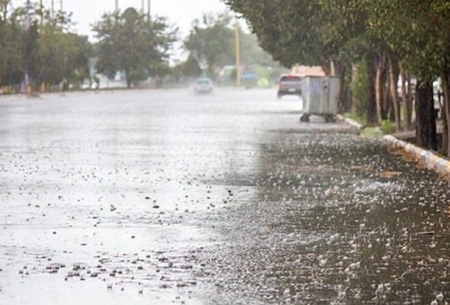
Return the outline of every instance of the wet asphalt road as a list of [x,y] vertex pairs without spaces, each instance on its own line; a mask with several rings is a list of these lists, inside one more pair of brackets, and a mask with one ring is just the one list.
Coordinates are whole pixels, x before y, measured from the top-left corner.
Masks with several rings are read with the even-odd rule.
[[52,305],[89,304],[194,304],[444,304],[450,296],[450,235],[449,184],[396,154],[390,154],[385,146],[376,140],[360,138],[342,124],[325,124],[320,117],[307,124],[298,122],[301,104],[295,97],[276,101],[273,91],[242,91],[220,90],[211,96],[196,96],[187,91],[151,91],[91,94],[49,95],[34,99],[0,100],[0,304]]

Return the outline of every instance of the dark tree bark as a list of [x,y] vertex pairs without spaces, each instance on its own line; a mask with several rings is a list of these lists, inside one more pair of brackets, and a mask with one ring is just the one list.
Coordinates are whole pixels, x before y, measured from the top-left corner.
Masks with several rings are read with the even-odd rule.
[[436,124],[436,120],[435,116],[433,96],[433,87],[432,83],[428,81],[418,80],[417,84],[415,109],[416,111],[416,144],[422,147],[427,149],[431,149],[437,151],[438,147]]
[[350,85],[352,76],[351,72],[351,68],[348,67],[348,65],[343,65],[342,70],[343,85],[342,89],[340,93],[340,102],[341,102],[340,106],[343,113],[351,111],[352,107],[352,105],[351,101],[352,101]]
[[389,58],[389,85],[390,99],[393,106],[393,111],[396,128],[397,132],[401,130],[401,126],[400,107],[398,95],[397,86],[399,75],[399,70],[398,63],[395,59],[391,58]]
[[443,122],[443,141],[442,154],[446,156],[450,157],[450,69],[446,70],[441,77],[443,88],[443,116],[442,114]]
[[340,113],[345,113],[351,111],[351,98],[350,93],[351,73],[348,72],[351,71],[345,63],[339,62],[335,62],[335,67],[336,75],[340,77],[339,100],[338,109]]
[[385,117],[385,115],[386,107],[384,106],[385,102],[384,88],[383,79],[383,75],[385,67],[385,56],[386,55],[382,54],[378,56],[378,59],[376,67],[375,80],[375,95],[376,99],[377,119],[378,123],[380,123]]
[[367,71],[369,80],[368,81],[367,105],[367,110],[366,117],[368,124],[378,124],[377,115],[376,92],[376,77],[377,63],[377,59],[375,54],[370,54],[367,58]]
[[402,72],[401,76],[402,80],[401,86],[402,90],[402,101],[404,105],[405,109],[405,129],[407,130],[411,130],[412,128],[412,103],[411,92],[410,77],[406,75],[408,74]]

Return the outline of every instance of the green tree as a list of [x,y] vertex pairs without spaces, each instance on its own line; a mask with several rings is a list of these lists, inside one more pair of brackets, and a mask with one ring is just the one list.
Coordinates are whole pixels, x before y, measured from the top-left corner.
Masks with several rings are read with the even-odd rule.
[[197,60],[193,55],[189,55],[187,59],[184,63],[181,64],[181,72],[184,76],[189,78],[196,77],[200,76],[202,74],[202,70]]
[[[250,33],[246,33],[241,30],[240,32],[241,54],[241,62],[247,65],[258,65],[266,67],[277,67],[280,65],[276,62],[275,62],[270,54],[263,50],[259,44],[258,38],[254,34]],[[234,45],[234,39],[233,42]]]
[[209,14],[203,15],[202,20],[194,20],[192,28],[189,35],[184,41],[184,46],[191,56],[196,59],[200,66],[205,66],[209,75],[215,79],[215,68],[231,64],[235,62],[234,35],[234,31],[231,27],[231,17],[226,13],[222,13],[217,15]]
[[278,61],[287,67],[291,67],[295,64],[300,63],[308,65],[322,65],[328,71],[330,59],[336,58],[338,51],[335,41],[323,39],[322,32],[325,24],[320,5],[317,1],[307,0],[263,0],[256,3],[250,0],[226,0],[225,2],[234,10],[242,15],[248,22],[253,32],[256,33],[262,47],[273,56],[274,60]]
[[[225,2],[235,11],[242,15],[248,22],[252,31],[256,34],[262,48],[272,55],[273,59],[289,68],[296,64],[321,66],[328,74],[347,75],[351,70],[349,59],[341,53],[345,45],[350,43],[356,32],[362,28],[359,19],[351,20],[346,20],[346,26],[335,28],[329,24],[334,21],[326,13],[326,9],[320,1],[306,0],[264,0],[256,2],[248,0],[226,0]],[[342,86],[341,96],[345,95],[346,90],[344,85],[349,83],[342,77]],[[342,105],[346,108],[351,108],[347,105]]]
[[[434,148],[436,143],[434,134],[435,124],[430,105],[433,101],[429,90],[431,81],[439,76],[443,79],[444,94],[445,130],[449,131],[450,109],[447,98],[450,94],[448,89],[450,65],[450,36],[446,30],[450,25],[450,3],[445,0],[373,0],[262,0],[257,3],[249,0],[225,0],[227,4],[246,19],[258,37],[262,46],[278,60],[288,67],[294,63],[322,65],[328,73],[335,69],[340,76],[346,76],[354,64],[366,59],[368,80],[367,87],[367,118],[369,122],[379,122],[384,119],[394,119],[398,130],[402,128],[397,87],[399,73],[417,76],[419,85],[417,98],[426,99],[416,102],[417,132],[417,142],[429,148]],[[407,107],[406,125],[410,126],[411,116],[411,105],[409,99],[405,103]],[[447,155],[450,150],[450,142],[446,133],[444,139]]]
[[82,81],[80,77],[87,75],[91,46],[86,38],[70,32],[72,23],[70,14],[59,12],[54,18],[48,10],[32,7],[26,8],[20,7],[7,13],[7,19],[0,18],[0,50],[2,55],[0,59],[0,84],[6,86],[17,86],[22,82],[24,75],[28,73],[32,86],[36,89],[43,83],[51,85],[60,83],[64,79],[76,82]]
[[148,19],[146,14],[140,13],[133,8],[129,8],[122,13],[118,12],[106,14],[101,19],[93,28],[99,41],[96,47],[96,53],[98,58],[96,67],[98,72],[108,75],[114,75],[119,71],[124,71],[126,75],[127,86],[128,88],[132,85],[147,78],[149,76],[163,76],[169,72],[168,65],[169,53],[176,39],[177,29],[170,26],[165,18]]
[[15,10],[9,15],[7,19],[0,19],[0,54],[3,54],[0,57],[0,84],[3,86],[17,86],[22,82],[26,66],[26,63],[24,53],[25,49],[24,45],[26,34],[22,25],[23,23],[22,15],[20,10]]
[[[215,15],[210,13],[203,15],[201,20],[194,20],[190,33],[184,41],[184,47],[189,53],[191,60],[195,60],[201,66],[207,69],[204,71],[212,77],[216,77],[216,68],[220,68],[224,66],[235,65],[236,61],[236,23],[229,13],[220,13]],[[270,54],[263,50],[255,34],[245,32],[239,27],[241,64],[247,68],[256,65],[266,67],[277,67],[279,64],[275,62]]]
[[[450,35],[447,30],[450,26],[450,2],[443,0],[412,1],[400,0],[377,0],[373,1],[361,0],[367,7],[369,12],[369,25],[375,34],[394,50],[399,59],[401,68],[408,74],[415,75],[418,80],[416,103],[416,142],[426,148],[436,149],[437,145],[435,120],[433,102],[432,81],[438,77],[445,79],[450,75]],[[444,126],[444,138],[443,153],[448,155],[450,151],[448,137],[449,132],[448,123],[450,119],[448,93],[449,87],[443,81],[444,85]]]

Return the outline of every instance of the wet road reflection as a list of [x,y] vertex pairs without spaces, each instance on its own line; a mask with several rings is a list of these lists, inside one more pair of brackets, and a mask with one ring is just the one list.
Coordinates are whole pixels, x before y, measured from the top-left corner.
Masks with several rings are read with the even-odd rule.
[[212,96],[194,96],[187,91],[135,92],[47,96],[37,99],[0,102],[0,170],[1,174],[0,257],[0,303],[19,304],[94,304],[346,304],[443,304],[448,297],[449,233],[448,185],[436,176],[392,154],[378,141],[361,138],[341,124],[325,124],[320,117],[307,124],[298,122],[301,104],[297,98],[276,100],[271,91],[219,91]]

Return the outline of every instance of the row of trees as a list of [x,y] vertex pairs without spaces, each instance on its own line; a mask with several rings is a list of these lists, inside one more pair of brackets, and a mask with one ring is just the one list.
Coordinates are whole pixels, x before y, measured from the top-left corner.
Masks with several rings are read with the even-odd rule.
[[[118,12],[104,15],[101,20],[93,28],[99,41],[96,46],[98,59],[97,64],[98,72],[113,76],[117,71],[124,71],[127,76],[128,87],[151,76],[156,76],[160,78],[170,75],[175,79],[198,77],[203,74],[214,79],[218,77],[218,72],[222,67],[235,64],[235,30],[232,16],[226,13],[212,14],[204,14],[201,20],[194,20],[189,35],[181,43],[181,47],[188,55],[186,60],[173,67],[169,67],[168,60],[175,44],[179,41],[176,27],[169,25],[166,19],[162,18],[149,19],[148,16],[131,8],[122,13]],[[269,54],[260,47],[255,35],[246,33],[239,29],[240,33],[241,61],[247,66],[258,65],[268,67],[278,67]]]
[[[288,66],[298,63],[323,66],[327,73],[341,75],[344,84],[342,92],[341,107],[344,111],[352,107],[350,92],[352,82],[363,77],[366,90],[358,92],[365,93],[360,98],[368,122],[376,124],[388,119],[394,119],[397,130],[412,127],[413,97],[415,101],[416,131],[418,145],[437,150],[436,125],[433,96],[433,81],[440,77],[442,82],[443,100],[443,121],[444,129],[442,153],[450,157],[449,125],[450,119],[449,89],[450,74],[450,2],[446,0],[264,0],[256,2],[249,0],[224,0],[230,7],[244,17],[258,37],[262,47],[273,55],[275,59]],[[411,81],[412,76],[417,80],[415,97],[412,96]],[[397,84],[400,76],[402,81],[400,91]]]
[[58,12],[54,14],[42,7],[34,5],[12,9],[9,0],[1,0],[0,8],[0,85],[17,91],[28,85],[35,90],[50,89],[55,86],[63,85],[65,89],[70,85],[76,87],[82,84],[84,80],[89,79],[92,84],[90,62],[91,58],[96,58],[96,72],[112,77],[118,72],[125,72],[128,87],[146,78],[150,75],[163,75],[168,73],[168,61],[172,45],[176,39],[176,29],[169,25],[164,18],[157,18],[153,20],[131,8],[122,13],[116,12],[104,15],[100,21],[93,26],[98,42],[94,44],[90,43],[87,36],[78,35],[72,31],[73,24],[71,19],[71,15],[64,12]]
[[9,0],[1,0],[0,6],[0,86],[12,88],[17,91],[21,85],[29,79],[32,86],[39,87],[44,84],[50,86],[57,84],[63,80],[85,77],[88,73],[88,63],[91,52],[91,46],[87,38],[72,33],[67,30],[71,25],[70,15],[60,11],[54,15],[47,10],[34,6],[12,9]]
[[[12,8],[9,0],[0,0],[0,86],[12,88],[17,92],[29,78],[31,87],[35,90],[48,89],[61,84],[76,87],[80,85],[86,80],[92,81],[92,67],[98,73],[113,78],[120,71],[126,78],[126,83],[129,88],[151,77],[159,80],[171,74],[175,79],[196,77],[204,73],[213,78],[217,77],[217,70],[225,65],[235,65],[235,33],[232,18],[227,14],[205,14],[202,19],[194,21],[189,35],[181,42],[178,36],[178,29],[164,18],[156,17],[151,18],[147,15],[132,8],[104,14],[92,27],[95,34],[96,43],[91,43],[86,36],[80,36],[72,31],[73,25],[70,14],[63,12],[52,13],[44,7],[33,4],[29,7]],[[242,62],[247,65],[258,64],[264,66],[276,66],[269,55],[259,46],[255,35],[246,34],[240,30],[242,49]],[[181,44],[182,49],[188,53],[188,59],[173,68],[169,63],[175,46]]]

